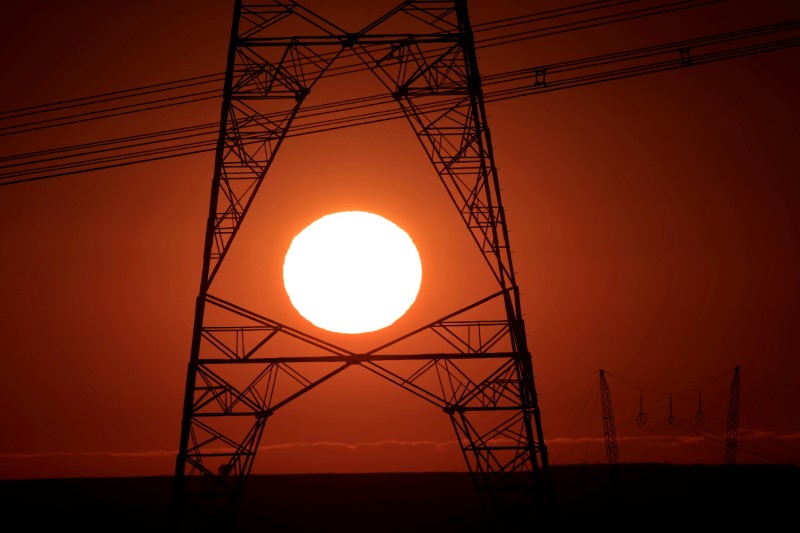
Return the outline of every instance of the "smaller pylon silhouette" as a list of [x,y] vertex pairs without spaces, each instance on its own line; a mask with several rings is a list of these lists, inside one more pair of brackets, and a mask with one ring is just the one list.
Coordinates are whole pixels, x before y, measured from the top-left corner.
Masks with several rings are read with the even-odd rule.
[[600,368],[600,383],[601,399],[603,422],[604,433],[608,462],[610,464],[618,464],[618,449],[616,437],[615,424],[610,393],[604,370]]
[[640,392],[640,410],[636,418],[636,422],[639,427],[645,427],[647,418],[643,410],[643,396]]
[[698,392],[698,410],[695,418],[695,422],[697,426],[703,426],[705,421],[705,415],[702,408],[702,392]]
[[740,388],[740,367],[736,365],[730,389],[727,426],[725,454],[725,464],[732,465],[736,464],[737,441],[739,420]]

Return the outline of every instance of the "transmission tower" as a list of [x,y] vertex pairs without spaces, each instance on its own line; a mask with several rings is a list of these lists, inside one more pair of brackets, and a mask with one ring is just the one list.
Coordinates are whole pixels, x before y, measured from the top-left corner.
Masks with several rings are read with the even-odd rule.
[[739,421],[740,387],[740,367],[736,365],[734,372],[730,389],[727,424],[725,447],[725,465],[736,465],[737,440]]
[[644,394],[640,393],[640,410],[635,419],[636,422],[639,427],[644,427],[646,424],[647,418],[645,413],[643,409],[643,395]]
[[706,417],[703,410],[702,405],[702,392],[698,392],[698,409],[695,418],[695,422],[697,426],[703,426],[705,422]]
[[[267,422],[286,405],[350,368],[359,366],[440,408],[449,418],[481,501],[496,519],[521,515],[527,524],[542,524],[549,519],[551,484],[532,365],[514,270],[466,1],[405,1],[361,30],[350,34],[292,0],[235,0],[199,292],[197,298],[176,467],[173,517],[179,526],[197,515],[220,531],[232,527]],[[496,291],[370,351],[353,351],[273,320],[266,313],[240,305],[217,293],[214,282],[278,152],[311,90],[339,59],[353,59],[377,77],[405,115],[497,285]],[[424,353],[405,349],[410,339],[432,343]],[[282,351],[288,341],[306,350],[295,355]]]
[[603,426],[608,463],[613,465],[618,463],[618,450],[614,418],[609,387],[606,379],[604,370],[600,369],[600,385]]

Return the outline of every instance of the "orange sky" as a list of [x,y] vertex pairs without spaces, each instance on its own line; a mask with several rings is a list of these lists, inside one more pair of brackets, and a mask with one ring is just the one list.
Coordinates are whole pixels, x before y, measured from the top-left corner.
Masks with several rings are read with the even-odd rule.
[[[800,313],[800,182],[797,169],[798,52],[796,48],[487,104],[545,430],[553,463],[605,462],[597,377],[600,367],[607,371],[618,424],[620,460],[722,462],[724,446],[700,436],[694,424],[700,393],[708,431],[724,431],[732,368],[742,365],[741,461],[799,461],[800,333],[795,323]],[[0,299],[0,398],[4,412],[0,442],[0,478],[173,474],[213,160],[208,153],[0,188]],[[416,242],[423,260],[423,285],[417,305],[394,326],[393,334],[471,301],[462,287],[484,287],[467,234],[410,129],[401,120],[291,139],[283,146],[240,236],[220,284],[237,302],[287,323],[304,326],[279,286],[282,257],[293,235],[326,211],[362,209],[379,213],[403,227]],[[2,8],[0,59],[3,68],[2,109],[9,110],[223,71],[233,2],[175,0],[113,4],[84,0],[67,4],[49,1]],[[268,424],[255,472],[459,470],[464,468],[448,418],[402,390],[355,368],[286,408]],[[479,51],[483,75],[798,18],[800,7],[793,1],[730,0],[707,7]],[[0,156],[218,120],[220,102],[213,102],[0,138]],[[345,28],[355,30],[395,4],[388,2],[306,5]],[[474,24],[563,4],[508,2],[499,12],[493,1],[470,2]],[[331,84],[329,94],[346,95],[377,88]],[[647,432],[635,427],[641,397],[650,422]],[[381,333],[346,340],[356,346],[374,346]],[[676,425],[663,425],[671,395]],[[783,440],[749,440],[773,433]]]

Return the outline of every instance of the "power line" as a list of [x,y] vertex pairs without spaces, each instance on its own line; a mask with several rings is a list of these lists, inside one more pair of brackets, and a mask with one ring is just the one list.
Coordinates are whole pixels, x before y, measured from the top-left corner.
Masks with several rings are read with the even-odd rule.
[[[776,24],[630,50],[495,74],[484,78],[485,102],[493,102],[653,73],[799,46],[800,38],[791,37],[741,46],[720,46],[798,29],[800,22],[795,20]],[[4,157],[0,161],[10,163],[0,166],[0,186],[51,178],[205,152],[214,149],[217,132],[215,123],[199,125],[104,141]],[[289,136],[294,137],[399,119],[405,117],[389,95],[375,95],[311,106],[301,111]],[[126,152],[115,157],[95,157],[97,147],[115,145]],[[427,113],[453,105],[454,100],[445,100],[423,108]],[[192,141],[156,149],[149,146],[157,142],[172,143],[187,139]],[[54,165],[60,161],[80,158],[87,159]]]
[[[800,44],[800,37],[789,37],[764,41],[764,37],[797,30],[800,26],[797,20],[703,37],[494,74],[483,78],[485,102],[492,102],[626,78],[651,73],[794,47]],[[214,149],[218,132],[218,124],[208,123],[180,128],[0,157],[0,186],[28,182],[206,152]],[[289,136],[293,137],[400,119],[405,116],[392,97],[384,94],[325,103],[301,109]],[[5,112],[11,116],[26,116],[38,109],[45,112],[176,90],[218,82],[221,75],[207,75],[67,101],[61,107],[51,104]],[[208,90],[51,119],[50,125],[41,121],[32,127],[39,129],[128,114],[144,110],[162,109],[218,97],[218,91]],[[426,112],[446,109],[454,104],[455,100],[444,100],[421,108]],[[756,43],[735,47],[733,43],[762,38]],[[591,2],[585,5],[613,5],[608,2]],[[348,73],[355,72],[354,66],[344,66]],[[491,29],[505,27],[496,23]],[[367,69],[362,63],[358,70]],[[617,5],[630,2],[613,2]]]
[[[94,120],[116,116],[116,112],[123,108],[126,112],[146,111],[162,107],[149,107],[149,104],[190,97],[214,94],[218,98],[221,94],[221,85],[225,74],[210,74],[180,80],[52,103],[0,112],[0,119],[7,120],[44,113],[51,113],[77,107],[93,105],[213,83],[219,85],[215,90],[165,99],[77,114],[59,118],[0,127],[0,131],[13,130],[2,135],[25,133],[37,130],[40,124],[58,122],[55,126],[75,124],[68,119],[85,119],[91,114]],[[637,10],[633,14],[626,12],[570,22],[527,31],[524,38],[512,35],[512,41],[500,41],[497,39],[508,39],[508,35],[485,39],[477,44],[477,48],[507,44],[608,24],[674,11],[677,3],[681,9],[718,2],[723,0],[683,0]],[[600,9],[607,9],[644,0],[625,0],[621,1],[599,0],[593,2],[560,8],[514,18],[477,25],[475,32],[494,31],[518,24],[544,21]],[[330,77],[367,71],[367,67],[361,61],[328,69],[325,77]],[[320,54],[321,59],[333,58],[334,53]],[[440,52],[443,48],[429,50],[428,55]],[[346,57],[356,57],[352,50]],[[517,19],[526,19],[522,23]]]
[[174,81],[166,82],[89,96],[9,110],[0,112],[0,119],[5,120],[58,110],[68,109],[92,104],[103,103],[132,97],[158,93],[171,90],[217,82],[222,83],[225,74],[208,74]]
[[[615,13],[594,17],[584,20],[565,23],[544,28],[529,30],[492,38],[482,39],[478,48],[510,44],[534,38],[550,37],[574,31],[600,27],[605,25],[636,20],[651,16],[668,14],[686,9],[695,8],[718,3],[725,0],[679,0],[679,1],[638,9],[621,13]],[[618,2],[617,5],[632,3],[639,0],[632,0],[628,2]]]

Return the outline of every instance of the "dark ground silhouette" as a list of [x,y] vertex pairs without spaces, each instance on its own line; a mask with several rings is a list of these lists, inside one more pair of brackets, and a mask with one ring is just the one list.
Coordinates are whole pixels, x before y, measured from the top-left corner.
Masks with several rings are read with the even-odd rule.
[[[561,465],[550,467],[555,500],[552,531],[574,532],[589,528],[616,531],[696,531],[701,529],[766,532],[796,529],[800,522],[800,465],[754,465],[716,466],[648,464],[623,464],[612,467],[605,465]],[[421,474],[337,474],[250,476],[235,530],[240,532],[441,532],[482,532],[519,530],[498,525],[484,514],[468,476],[461,473]],[[172,477],[161,477],[0,480],[0,498],[4,531],[168,532]]]

